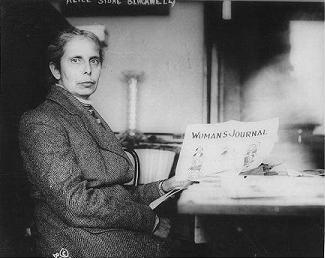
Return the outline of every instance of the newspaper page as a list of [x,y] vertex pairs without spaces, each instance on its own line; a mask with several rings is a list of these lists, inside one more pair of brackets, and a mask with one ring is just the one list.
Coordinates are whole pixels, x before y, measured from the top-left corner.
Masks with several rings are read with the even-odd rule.
[[176,170],[176,176],[182,180],[200,181],[200,179],[210,176],[228,176],[237,175],[241,172],[258,167],[271,152],[275,142],[278,140],[278,136],[279,118],[273,118],[271,119],[254,122],[243,122],[232,120],[223,123],[211,124],[196,124],[188,125],[186,129],[184,140]]

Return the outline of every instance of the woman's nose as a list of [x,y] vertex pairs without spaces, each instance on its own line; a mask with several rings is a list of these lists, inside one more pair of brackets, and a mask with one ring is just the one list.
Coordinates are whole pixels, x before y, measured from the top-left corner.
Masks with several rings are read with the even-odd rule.
[[84,72],[85,74],[89,74],[90,75],[92,71],[91,65],[89,63],[85,63],[84,68]]

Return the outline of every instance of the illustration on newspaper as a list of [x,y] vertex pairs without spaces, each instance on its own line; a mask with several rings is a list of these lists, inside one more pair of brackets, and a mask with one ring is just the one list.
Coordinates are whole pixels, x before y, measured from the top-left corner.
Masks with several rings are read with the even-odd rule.
[[232,120],[223,123],[211,124],[192,124],[187,126],[183,143],[176,170],[176,176],[180,179],[195,181],[199,181],[203,178],[209,176],[214,176],[218,175],[222,176],[237,175],[241,172],[258,167],[271,152],[274,145],[278,138],[279,118],[273,118],[271,119],[254,122],[243,122]]

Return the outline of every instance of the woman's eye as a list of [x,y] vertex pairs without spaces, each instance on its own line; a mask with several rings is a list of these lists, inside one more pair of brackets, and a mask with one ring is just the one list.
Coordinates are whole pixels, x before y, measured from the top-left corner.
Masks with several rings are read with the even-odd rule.
[[73,63],[79,63],[80,61],[80,59],[78,58],[72,58],[71,61]]
[[91,62],[93,64],[98,65],[99,64],[99,60],[97,59],[91,59],[90,63]]

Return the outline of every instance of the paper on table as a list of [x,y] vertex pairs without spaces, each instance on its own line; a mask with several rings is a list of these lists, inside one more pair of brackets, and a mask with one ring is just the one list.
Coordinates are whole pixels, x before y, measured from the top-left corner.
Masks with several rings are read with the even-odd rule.
[[288,177],[282,176],[276,177],[253,176],[245,178],[245,177],[238,176],[233,178],[221,178],[221,186],[227,197],[234,199],[251,198],[262,198],[285,197],[307,198],[319,196],[321,197],[324,196],[324,185],[325,181],[320,181],[316,184],[312,177]]

